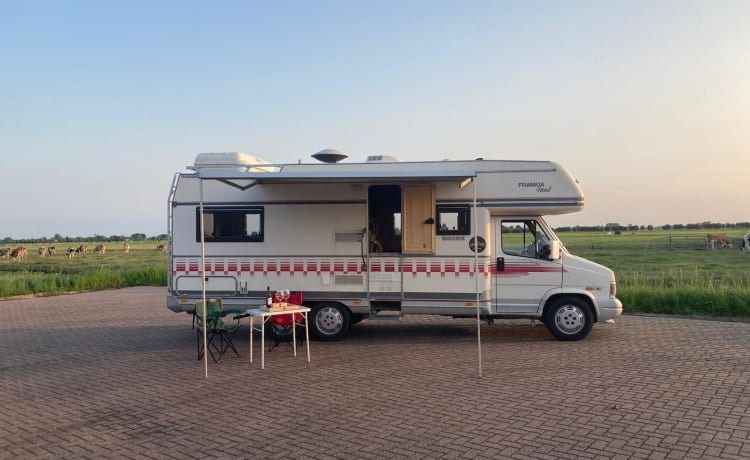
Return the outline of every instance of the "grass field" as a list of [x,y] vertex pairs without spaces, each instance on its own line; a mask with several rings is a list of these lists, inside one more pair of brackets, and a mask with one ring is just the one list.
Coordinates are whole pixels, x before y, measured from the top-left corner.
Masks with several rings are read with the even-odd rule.
[[79,255],[69,259],[64,251],[69,247],[78,247],[81,243],[56,243],[57,255],[42,257],[36,252],[40,246],[26,245],[28,252],[27,258],[12,263],[9,259],[0,259],[0,298],[29,294],[53,294],[134,286],[157,286],[166,285],[166,254],[158,251],[156,245],[164,242],[144,241],[142,242],[130,242],[130,249],[128,253],[123,252],[123,243],[105,243],[107,249],[105,254],[94,253],[93,249],[97,243],[86,243],[90,251],[85,256]]
[[[618,283],[618,297],[623,301],[625,312],[637,312],[725,317],[750,317],[750,254],[734,248],[712,250],[706,246],[705,231],[653,231],[626,232],[619,235],[601,233],[579,232],[558,234],[569,251],[611,268],[615,271]],[[30,253],[25,260],[12,263],[7,259],[0,259],[0,298],[29,294],[50,294],[143,285],[166,286],[166,255],[156,250],[157,241],[131,242],[130,253],[123,253],[121,243],[110,243],[105,255],[90,253],[69,260],[61,250],[78,244],[58,244],[58,254],[52,257],[41,257],[37,255],[38,246],[27,245]],[[748,230],[712,231],[738,238]],[[90,249],[96,244],[88,243]]]
[[[636,312],[724,317],[750,317],[750,253],[739,251],[737,247],[712,250],[706,244],[706,231],[643,231],[618,235],[583,233],[562,233],[558,235],[571,252],[609,267],[615,271],[618,284],[618,297],[623,301],[625,312]],[[732,232],[714,231],[738,238],[748,230],[739,230]]]

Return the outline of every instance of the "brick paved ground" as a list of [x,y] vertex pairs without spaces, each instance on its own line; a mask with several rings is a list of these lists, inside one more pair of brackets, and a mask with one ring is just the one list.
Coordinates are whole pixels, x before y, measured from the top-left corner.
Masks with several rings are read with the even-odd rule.
[[266,370],[248,363],[247,325],[236,341],[243,358],[227,357],[218,364],[210,363],[208,381],[203,378],[203,363],[196,360],[191,317],[166,310],[164,288],[135,288],[111,291],[0,302],[0,458],[202,458],[206,457],[323,458],[750,458],[750,324],[632,316],[620,318],[615,325],[597,325],[586,340],[569,344],[553,340],[543,327],[531,327],[529,322],[507,322],[482,326],[484,379],[477,378],[476,327],[472,321],[417,316],[397,322],[364,322],[354,327],[345,342],[333,343],[312,342],[312,365],[280,348],[267,355]]

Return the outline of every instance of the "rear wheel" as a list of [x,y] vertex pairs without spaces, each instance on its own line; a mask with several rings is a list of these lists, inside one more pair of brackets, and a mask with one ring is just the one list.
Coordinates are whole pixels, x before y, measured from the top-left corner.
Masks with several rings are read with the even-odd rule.
[[313,307],[311,314],[311,320],[310,324],[314,337],[322,341],[337,341],[343,338],[347,334],[351,324],[351,315],[348,309],[343,305],[336,303],[322,303]]
[[571,341],[580,340],[586,337],[592,329],[594,318],[591,308],[588,303],[581,299],[576,297],[562,297],[552,301],[545,313],[544,318],[545,325],[552,334],[560,340]]

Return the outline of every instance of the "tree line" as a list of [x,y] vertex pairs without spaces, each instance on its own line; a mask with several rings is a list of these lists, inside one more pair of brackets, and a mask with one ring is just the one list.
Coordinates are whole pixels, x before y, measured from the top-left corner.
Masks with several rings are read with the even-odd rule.
[[[750,229],[750,222],[720,223],[707,221],[699,223],[679,224],[666,224],[662,226],[609,223],[604,225],[586,226],[567,226],[555,227],[554,230],[559,233],[570,232],[610,232],[617,233],[625,231],[681,230],[711,230],[724,229],[728,230],[739,229]],[[116,235],[106,236],[97,234],[89,236],[64,236],[57,234],[51,237],[13,239],[7,236],[1,240],[2,244],[38,244],[80,242],[112,242],[135,241],[163,241],[167,239],[167,234],[148,236],[143,233],[134,233],[129,236],[123,235]]]
[[632,224],[622,225],[618,223],[608,223],[604,225],[594,226],[568,226],[556,227],[555,231],[559,233],[568,232],[610,232],[617,233],[625,231],[642,231],[665,230],[711,230],[724,229],[728,230],[739,229],[750,229],[750,222],[724,223],[707,222],[683,224],[667,224],[659,226],[647,225],[638,225]]
[[161,234],[150,237],[143,233],[134,233],[129,236],[121,235],[116,235],[106,236],[97,234],[85,237],[81,236],[64,236],[57,234],[51,237],[29,238],[14,239],[10,237],[6,237],[2,239],[2,244],[41,244],[56,243],[85,242],[89,243],[98,242],[113,242],[136,241],[162,241],[167,239],[167,234]]

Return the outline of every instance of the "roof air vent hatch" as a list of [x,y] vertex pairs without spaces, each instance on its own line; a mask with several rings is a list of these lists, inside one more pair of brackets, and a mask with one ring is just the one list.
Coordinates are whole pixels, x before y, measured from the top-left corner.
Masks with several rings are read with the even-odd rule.
[[366,162],[375,162],[386,163],[395,162],[399,162],[401,161],[397,158],[393,156],[387,155],[371,155],[373,156],[368,156]]
[[324,149],[310,156],[319,161],[326,163],[337,163],[349,157],[348,156],[334,149]]

